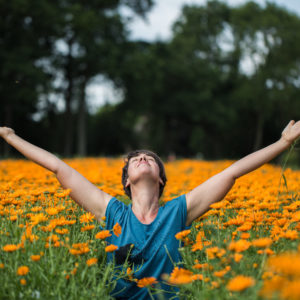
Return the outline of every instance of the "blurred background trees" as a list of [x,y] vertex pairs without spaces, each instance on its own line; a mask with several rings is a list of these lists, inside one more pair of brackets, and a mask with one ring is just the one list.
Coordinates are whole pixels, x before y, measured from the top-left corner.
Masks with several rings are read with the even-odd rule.
[[[173,37],[168,41],[147,42],[130,40],[127,27],[129,20],[121,14],[120,7],[125,6],[143,18],[155,3],[151,0],[103,0],[99,1],[61,0],[30,1],[14,0],[7,2],[0,0],[0,32],[1,79],[0,88],[1,101],[0,112],[0,124],[12,127],[21,136],[38,145],[63,156],[108,155],[118,155],[135,148],[149,148],[166,157],[173,154],[180,156],[201,157],[210,159],[227,158],[237,158],[272,142],[278,138],[283,127],[291,119],[300,119],[300,102],[299,98],[300,74],[300,17],[272,3],[261,6],[251,1],[236,7],[230,7],[223,1],[209,1],[204,5],[191,5],[183,7],[180,18],[173,24]],[[112,81],[122,96],[119,102],[106,104],[93,114],[88,111],[86,93],[88,85],[99,75]],[[10,148],[2,142],[0,152],[8,157]]]

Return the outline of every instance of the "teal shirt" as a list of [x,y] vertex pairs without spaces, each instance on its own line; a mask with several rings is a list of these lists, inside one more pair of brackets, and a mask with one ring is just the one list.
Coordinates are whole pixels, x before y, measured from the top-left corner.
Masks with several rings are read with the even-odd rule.
[[[142,224],[137,218],[132,211],[132,205],[126,205],[113,197],[109,202],[106,211],[106,229],[111,230],[118,221],[122,228],[122,234],[118,237],[113,234],[107,240],[108,244],[113,244],[119,246],[118,250],[113,253],[108,253],[107,261],[112,261],[114,255],[117,265],[122,266],[125,260],[131,244],[135,245],[130,252],[129,262],[133,263],[135,272],[134,277],[138,279],[146,277],[155,277],[159,282],[161,288],[168,292],[163,294],[165,298],[172,298],[178,289],[162,283],[161,275],[165,273],[170,274],[174,268],[172,261],[176,263],[180,261],[181,257],[178,249],[180,245],[180,241],[175,238],[175,234],[190,227],[185,226],[187,213],[186,199],[185,194],[168,202],[159,208],[158,214],[153,222],[149,224]],[[135,299],[151,299],[146,288],[141,288],[137,287],[136,283],[122,279],[118,281],[116,287],[111,295],[116,298]],[[170,259],[169,254],[173,260]]]

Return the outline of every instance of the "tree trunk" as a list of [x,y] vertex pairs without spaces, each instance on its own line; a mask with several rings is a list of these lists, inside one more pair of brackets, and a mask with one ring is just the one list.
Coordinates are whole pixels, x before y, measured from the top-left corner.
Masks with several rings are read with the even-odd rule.
[[254,144],[253,149],[253,151],[255,151],[259,150],[262,146],[263,136],[264,120],[264,116],[263,112],[259,112],[257,118],[256,128]]
[[86,91],[87,79],[85,78],[82,83],[81,86],[79,101],[77,121],[78,126],[77,131],[77,154],[80,156],[86,156],[87,152],[86,141]]
[[73,121],[72,108],[73,94],[73,90],[74,86],[73,81],[74,80],[73,76],[72,63],[73,65],[72,50],[72,43],[71,41],[68,43],[69,47],[69,51],[67,64],[66,69],[66,79],[68,83],[68,87],[66,91],[65,100],[66,105],[65,116],[65,125],[64,152],[64,156],[68,157],[70,156],[72,152],[73,136]]

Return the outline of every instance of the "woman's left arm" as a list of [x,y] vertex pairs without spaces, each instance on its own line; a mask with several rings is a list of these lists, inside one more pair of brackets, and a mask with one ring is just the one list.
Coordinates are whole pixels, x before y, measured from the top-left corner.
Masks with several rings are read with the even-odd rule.
[[240,160],[236,162],[226,169],[212,177],[188,193],[186,194],[187,208],[187,221],[186,225],[190,225],[193,221],[210,209],[210,205],[223,199],[230,190],[234,184],[236,179],[258,168],[264,164],[270,161],[290,146],[300,135],[300,122],[290,121],[283,131],[280,139],[276,142],[260,150],[248,155]]

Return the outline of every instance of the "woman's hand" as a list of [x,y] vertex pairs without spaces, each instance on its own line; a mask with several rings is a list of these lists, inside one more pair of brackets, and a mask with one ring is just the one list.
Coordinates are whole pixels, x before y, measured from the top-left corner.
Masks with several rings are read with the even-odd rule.
[[282,138],[287,142],[290,144],[297,139],[300,135],[300,121],[296,122],[293,120],[289,122],[289,123],[285,128],[282,133]]
[[7,138],[10,134],[14,134],[14,130],[10,128],[6,127],[0,127],[0,136],[4,139],[6,140]]

